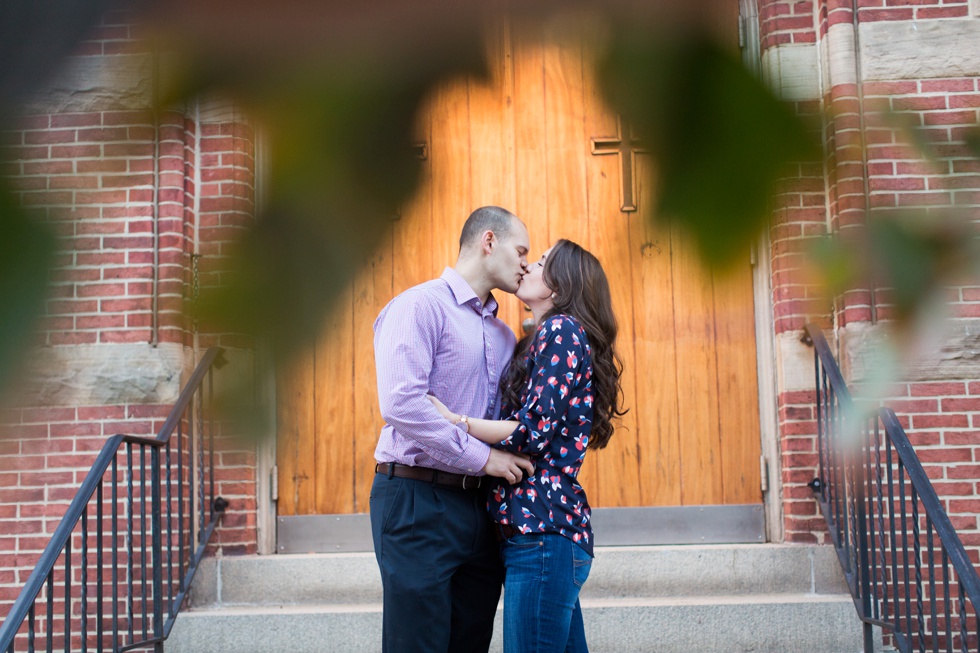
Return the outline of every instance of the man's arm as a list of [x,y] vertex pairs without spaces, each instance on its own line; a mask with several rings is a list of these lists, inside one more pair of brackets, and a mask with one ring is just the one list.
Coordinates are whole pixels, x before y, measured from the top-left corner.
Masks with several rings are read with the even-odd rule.
[[471,437],[445,420],[425,396],[429,391],[429,380],[440,338],[443,318],[426,295],[420,292],[407,292],[395,299],[380,316],[375,326],[374,340],[379,402],[382,418],[402,436],[408,438],[433,458],[450,467],[475,475],[486,466],[491,455],[489,446]]

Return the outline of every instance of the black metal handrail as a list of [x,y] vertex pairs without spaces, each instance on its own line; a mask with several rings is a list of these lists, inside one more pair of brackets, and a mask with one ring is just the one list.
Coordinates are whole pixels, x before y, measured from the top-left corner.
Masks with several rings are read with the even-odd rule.
[[[120,435],[110,437],[101,450],[23,588],[0,627],[0,651],[12,653],[16,650],[110,651],[117,653],[143,647],[162,651],[210,539],[228,503],[215,494],[214,455],[213,370],[223,365],[222,348],[212,347],[204,354],[155,438]],[[94,504],[94,527],[89,523]],[[89,558],[94,549],[94,570]],[[120,519],[125,520],[125,528],[120,530]],[[124,483],[125,497],[119,494]]]
[[874,407],[864,411],[854,402],[823,333],[814,325],[807,325],[807,333],[814,346],[819,473],[811,484],[827,524],[863,627],[865,653],[874,651],[873,625],[880,627],[893,645],[904,653],[912,651],[979,651],[977,609],[980,604],[980,578],[897,416],[891,409]]

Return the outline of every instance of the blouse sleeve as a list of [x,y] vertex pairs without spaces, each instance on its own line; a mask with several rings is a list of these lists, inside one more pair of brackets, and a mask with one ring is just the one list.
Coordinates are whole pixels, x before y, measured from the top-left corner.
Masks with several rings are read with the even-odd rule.
[[571,402],[582,401],[581,397],[573,397],[572,389],[581,379],[586,344],[582,340],[580,328],[565,316],[555,316],[539,326],[532,347],[533,364],[529,381],[530,386],[525,402],[511,417],[519,423],[511,435],[496,446],[502,449],[517,453],[536,454],[547,450]]

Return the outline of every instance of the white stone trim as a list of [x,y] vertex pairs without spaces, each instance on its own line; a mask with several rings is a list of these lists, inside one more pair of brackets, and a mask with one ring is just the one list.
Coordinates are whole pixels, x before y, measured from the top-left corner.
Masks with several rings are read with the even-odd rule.
[[802,341],[804,330],[793,330],[776,335],[776,369],[778,393],[801,391],[812,391],[814,387],[814,372],[813,349]]
[[[865,80],[891,80],[954,77],[971,77],[980,75],[980,22],[974,18],[912,21],[884,21],[861,24],[860,31],[861,54]],[[980,0],[972,0],[971,14],[976,17]]]
[[189,362],[193,370],[193,350],[176,343],[162,343],[156,346],[145,343],[121,343],[114,344],[76,345],[39,347],[29,356],[27,380],[15,399],[20,405],[41,406],[95,406],[137,404],[171,404],[176,403]]
[[[936,318],[935,322],[915,327],[916,338],[903,341],[901,349],[893,342],[887,325],[872,325],[860,322],[848,324],[840,332],[841,367],[846,381],[866,384],[877,382],[884,384],[952,380],[972,380],[980,378],[980,319],[948,319]],[[872,371],[879,376],[872,377]]]
[[828,88],[842,84],[854,84],[857,80],[855,49],[855,35],[853,27],[849,22],[831,26],[827,34],[827,67],[829,78]]
[[131,55],[98,55],[69,57],[53,79],[34,95],[27,105],[28,111],[56,112],[95,112],[107,110],[144,110],[153,107],[154,77],[153,54],[135,54]]
[[776,355],[771,280],[771,248],[768,233],[764,231],[756,245],[755,264],[753,268],[753,280],[760,428],[761,453],[765,461],[763,472],[767,474],[768,488],[763,497],[767,538],[768,542],[782,542],[784,538],[781,463],[778,416],[777,379],[775,372]]
[[773,47],[764,52],[761,60],[763,79],[774,93],[783,100],[790,101],[815,100],[820,98],[820,72],[817,44],[792,44]]

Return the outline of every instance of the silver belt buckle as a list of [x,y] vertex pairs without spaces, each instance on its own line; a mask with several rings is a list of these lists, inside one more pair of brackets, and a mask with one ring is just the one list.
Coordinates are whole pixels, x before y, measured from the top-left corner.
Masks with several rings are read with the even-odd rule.
[[[473,489],[479,489],[481,482],[480,477],[474,476],[464,475],[462,482],[462,489],[466,490]],[[471,478],[476,479],[476,484],[471,488],[467,487],[467,480]]]

